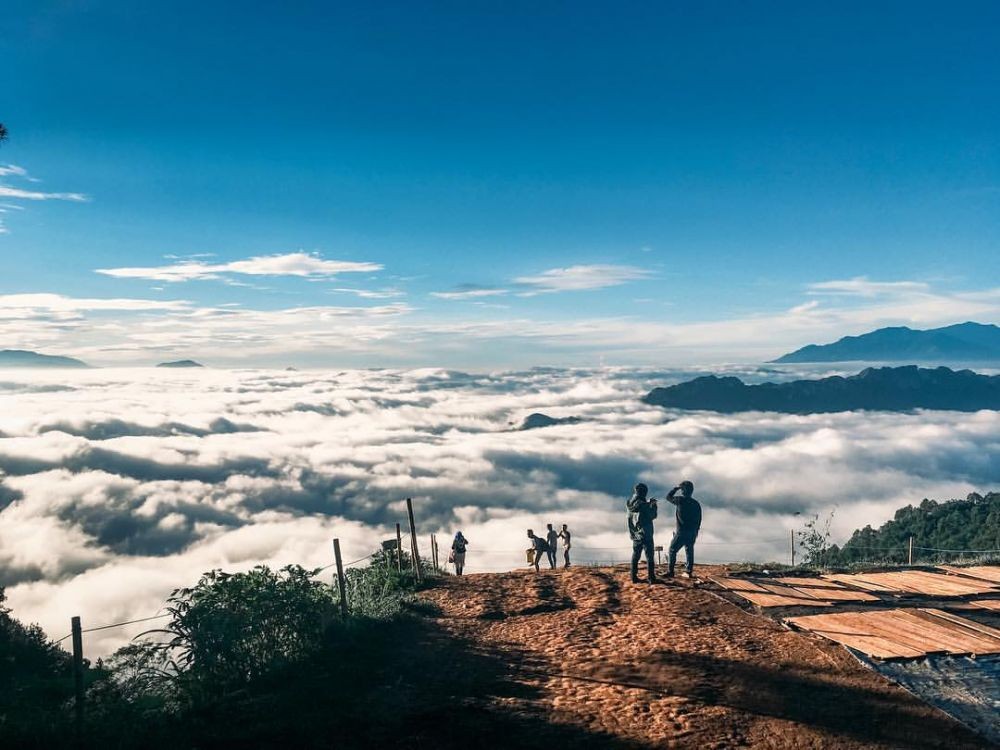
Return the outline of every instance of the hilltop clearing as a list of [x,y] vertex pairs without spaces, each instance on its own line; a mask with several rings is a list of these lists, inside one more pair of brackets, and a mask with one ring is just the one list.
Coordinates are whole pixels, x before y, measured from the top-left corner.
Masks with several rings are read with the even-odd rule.
[[[649,587],[631,585],[621,569],[574,568],[564,571],[472,575],[445,581],[422,596],[438,605],[444,631],[508,666],[506,679],[514,686],[503,699],[469,693],[463,704],[473,711],[534,717],[539,724],[549,724],[555,737],[563,726],[569,736],[594,738],[594,746],[706,748],[885,748],[988,747],[986,743],[941,713],[856,662],[844,649],[786,629],[769,619],[753,615],[687,582]],[[521,738],[510,736],[511,745],[523,745]]]

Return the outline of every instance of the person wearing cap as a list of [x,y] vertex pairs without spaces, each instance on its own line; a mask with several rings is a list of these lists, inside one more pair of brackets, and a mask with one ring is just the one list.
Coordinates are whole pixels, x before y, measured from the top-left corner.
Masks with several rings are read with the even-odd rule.
[[543,555],[547,555],[548,547],[546,540],[539,537],[534,534],[533,530],[529,529],[526,534],[532,545],[531,551],[533,552],[532,563],[536,572],[539,572],[539,565]]
[[631,562],[631,581],[639,584],[638,571],[638,564],[641,555],[645,554],[647,569],[647,581],[651,584],[657,582],[655,571],[653,553],[653,522],[657,516],[657,507],[655,498],[647,499],[648,487],[641,482],[635,485],[633,494],[627,502],[627,526],[633,547]]
[[667,578],[673,578],[677,554],[681,547],[685,548],[686,564],[685,577],[693,578],[694,554],[694,547],[702,520],[702,510],[700,504],[693,496],[693,483],[685,480],[668,492],[666,499],[676,507],[676,529],[669,548],[669,552]]

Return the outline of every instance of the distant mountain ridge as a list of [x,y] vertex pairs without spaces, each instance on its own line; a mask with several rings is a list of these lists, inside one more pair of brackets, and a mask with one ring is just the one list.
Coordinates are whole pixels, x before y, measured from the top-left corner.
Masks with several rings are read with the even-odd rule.
[[201,368],[205,366],[200,363],[189,359],[182,360],[163,362],[156,365],[159,368]]
[[532,413],[524,419],[518,429],[521,430],[527,430],[567,424],[577,424],[582,420],[578,417],[574,416],[555,418],[543,413]]
[[71,357],[41,354],[33,351],[4,349],[0,351],[0,367],[50,368],[87,368],[90,366],[82,361]]
[[704,376],[672,386],[652,389],[642,400],[646,403],[664,407],[722,412],[767,411],[801,414],[859,410],[904,411],[920,408],[965,411],[987,409],[1000,410],[1000,376],[987,376],[968,370],[955,371],[945,367],[930,369],[913,366],[870,368],[850,377],[835,376],[818,379],[748,385],[735,377]]
[[803,363],[859,361],[882,362],[902,361],[915,362],[1000,362],[1000,327],[990,324],[981,324],[972,321],[934,329],[920,330],[904,327],[886,327],[858,336],[848,336],[826,345],[808,345],[774,360],[775,363]]

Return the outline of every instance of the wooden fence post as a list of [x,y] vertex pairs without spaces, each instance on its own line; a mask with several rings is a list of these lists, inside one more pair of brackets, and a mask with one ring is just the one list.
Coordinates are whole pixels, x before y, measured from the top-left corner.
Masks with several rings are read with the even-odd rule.
[[911,566],[913,565],[913,542],[914,538],[911,534],[909,538],[908,557],[908,565]]
[[335,538],[333,541],[333,545],[337,571],[338,583],[340,594],[340,607],[342,616],[346,619],[348,615],[348,605],[346,589],[346,583],[342,561],[339,539]]
[[400,523],[395,523],[396,531],[396,540],[397,538],[396,554],[397,572],[401,572],[402,566],[402,557],[401,534]]
[[790,547],[791,563],[791,567],[795,567],[795,549],[794,530],[790,530]]
[[73,656],[73,669],[75,698],[74,707],[76,736],[78,745],[82,744],[84,713],[84,685],[81,618],[74,615],[71,619],[71,625]]
[[435,534],[432,533],[430,537],[432,564],[435,574],[438,570],[437,550]]
[[411,551],[412,565],[415,577],[418,582],[422,580],[422,574],[420,564],[418,545],[418,541],[416,532],[411,498],[406,498],[406,502],[411,541]]

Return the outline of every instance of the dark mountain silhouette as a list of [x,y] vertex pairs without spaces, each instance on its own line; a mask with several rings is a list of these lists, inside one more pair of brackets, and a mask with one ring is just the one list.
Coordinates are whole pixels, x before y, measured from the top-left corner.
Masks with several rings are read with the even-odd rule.
[[863,335],[843,337],[835,343],[824,345],[809,345],[774,360],[778,363],[796,363],[858,361],[883,362],[899,361],[922,362],[1000,362],[1000,327],[995,325],[967,322],[935,329],[917,330],[906,327],[892,327],[879,329]]
[[165,368],[196,368],[205,367],[202,364],[190,359],[165,362],[157,364],[156,367]]
[[944,367],[931,369],[904,366],[866,369],[854,376],[747,385],[735,377],[706,376],[668,387],[655,388],[642,399],[646,403],[666,407],[707,410],[723,412],[768,411],[805,414],[858,410],[904,411],[919,408],[973,411],[984,409],[1000,409],[1000,376],[985,376],[966,369],[957,371]]
[[523,430],[534,429],[564,424],[575,424],[581,421],[579,417],[571,416],[569,417],[555,418],[542,413],[533,413],[526,417],[522,422],[518,429]]
[[90,366],[78,359],[63,356],[47,355],[25,350],[9,350],[0,350],[0,367],[60,368],[86,368]]

